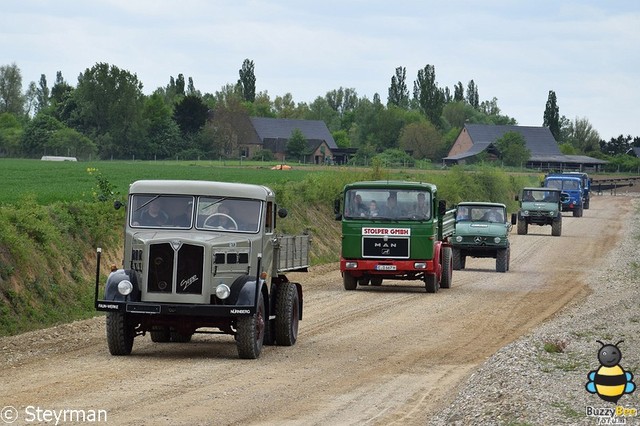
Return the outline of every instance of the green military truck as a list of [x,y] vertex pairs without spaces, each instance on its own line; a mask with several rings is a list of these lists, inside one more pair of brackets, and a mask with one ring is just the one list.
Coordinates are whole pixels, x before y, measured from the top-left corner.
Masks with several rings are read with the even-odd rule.
[[194,333],[230,334],[235,337],[239,358],[258,359],[264,344],[293,345],[297,339],[299,321],[302,317],[302,286],[298,283],[290,282],[284,273],[288,271],[306,271],[309,265],[309,235],[288,236],[276,234],[276,216],[286,217],[285,209],[276,210],[275,193],[266,186],[219,182],[178,180],[142,180],[130,184],[124,231],[123,265],[119,268],[113,265],[105,285],[103,298],[99,298],[100,280],[100,249],[98,249],[95,291],[95,309],[106,312],[106,331],[109,350],[112,355],[126,355],[131,354],[134,338],[149,333],[153,342],[189,342]]
[[510,247],[509,236],[512,226],[507,215],[507,210],[504,204],[484,202],[462,202],[457,205],[455,231],[451,239],[452,249],[452,264],[454,270],[465,269],[466,257],[483,258],[496,258],[496,272],[505,272],[509,270],[510,256]]
[[553,228],[551,232],[553,236],[560,236],[562,231],[562,200],[568,196],[560,190],[556,188],[534,187],[528,187],[523,189],[520,195],[516,195],[515,200],[519,202],[519,212],[512,215],[512,223],[515,224],[517,219],[517,231],[518,235],[527,235],[529,225],[545,226],[549,225]]
[[359,286],[381,286],[384,280],[423,280],[427,292],[434,293],[440,288],[450,288],[452,280],[451,249],[449,238],[453,233],[455,224],[455,209],[446,210],[446,202],[439,200],[436,186],[428,183],[397,181],[365,181],[348,184],[344,187],[341,200],[336,200],[335,211],[337,220],[342,220],[342,243],[340,265],[344,288],[353,291]]

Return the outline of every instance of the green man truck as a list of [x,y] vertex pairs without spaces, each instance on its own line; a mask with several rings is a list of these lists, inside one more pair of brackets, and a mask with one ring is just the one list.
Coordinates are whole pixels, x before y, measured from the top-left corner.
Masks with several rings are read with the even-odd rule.
[[342,243],[340,265],[344,288],[353,291],[359,286],[381,286],[384,280],[418,280],[423,281],[427,292],[434,293],[440,288],[450,288],[452,280],[452,253],[449,238],[455,230],[455,209],[447,211],[445,200],[439,200],[436,186],[428,183],[397,181],[366,181],[348,184],[344,188],[341,200],[336,200],[335,211],[337,220],[342,220]]

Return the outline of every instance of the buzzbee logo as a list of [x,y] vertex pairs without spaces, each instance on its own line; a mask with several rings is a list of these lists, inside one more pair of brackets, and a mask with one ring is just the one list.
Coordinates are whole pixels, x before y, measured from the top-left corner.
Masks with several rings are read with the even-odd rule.
[[602,345],[598,353],[598,359],[601,365],[599,368],[588,373],[588,381],[585,386],[587,391],[593,394],[597,394],[602,400],[615,403],[625,394],[630,394],[635,390],[636,386],[633,380],[633,374],[623,369],[619,364],[622,358],[622,355],[618,345],[624,341],[620,341],[614,345],[610,344],[605,344],[598,340],[597,342]]

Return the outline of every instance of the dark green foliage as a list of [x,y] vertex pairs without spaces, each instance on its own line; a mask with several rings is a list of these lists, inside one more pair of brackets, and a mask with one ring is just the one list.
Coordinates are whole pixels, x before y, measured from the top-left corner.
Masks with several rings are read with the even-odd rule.
[[522,135],[516,132],[507,132],[499,139],[494,143],[500,153],[503,163],[507,166],[522,167],[529,159],[531,155],[529,150],[526,147],[526,143]]
[[297,128],[293,130],[291,135],[287,144],[286,153],[288,158],[298,160],[302,160],[306,154],[307,148],[307,142],[304,134]]
[[561,140],[559,108],[557,104],[556,94],[553,90],[549,90],[548,99],[546,105],[543,117],[543,126],[548,127],[557,142]]
[[205,125],[208,115],[209,108],[199,97],[190,95],[191,96],[186,96],[176,105],[174,113],[174,118],[180,129],[183,135],[195,134]]
[[442,112],[445,102],[445,97],[443,91],[439,88],[435,79],[435,67],[432,65],[426,65],[425,68],[418,71],[417,79],[414,83],[414,99],[420,109],[431,122],[437,127],[441,127],[441,118]]
[[463,84],[459,81],[454,87],[454,93],[453,102],[461,102],[465,100],[464,95],[464,89]]
[[395,74],[391,79],[391,84],[388,91],[388,99],[387,106],[394,105],[401,108],[408,108],[409,104],[409,91],[406,84],[406,67],[396,67]]
[[238,85],[241,87],[243,99],[248,102],[254,102],[256,95],[256,79],[254,69],[254,62],[248,59],[245,59],[239,72],[240,78],[238,81]]
[[130,158],[134,156],[142,159],[147,149],[144,143],[142,116],[144,98],[142,92],[142,85],[138,80],[136,75],[120,69],[115,66],[104,63],[99,63],[82,73],[78,78],[78,85],[72,93],[70,98],[65,101],[65,107],[69,108],[65,114],[65,124],[102,143],[98,145],[102,158]]
[[477,109],[479,107],[480,103],[479,98],[478,89],[474,81],[475,80],[470,80],[467,87],[467,103],[472,106],[472,107]]

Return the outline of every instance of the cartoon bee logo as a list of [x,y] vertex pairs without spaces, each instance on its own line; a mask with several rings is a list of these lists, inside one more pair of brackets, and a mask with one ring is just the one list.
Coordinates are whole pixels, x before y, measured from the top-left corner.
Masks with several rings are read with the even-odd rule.
[[597,370],[593,370],[587,374],[589,381],[585,384],[586,389],[589,393],[596,394],[602,399],[609,402],[617,403],[623,394],[629,394],[633,392],[636,387],[633,381],[633,374],[624,370],[619,364],[622,358],[622,355],[618,345],[624,341],[622,340],[614,345],[604,343],[598,340],[596,341],[602,345],[598,353],[598,359],[601,365]]

